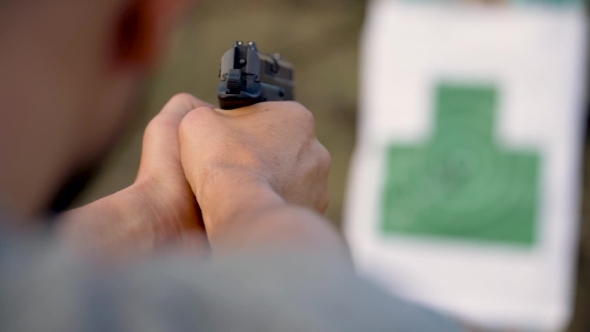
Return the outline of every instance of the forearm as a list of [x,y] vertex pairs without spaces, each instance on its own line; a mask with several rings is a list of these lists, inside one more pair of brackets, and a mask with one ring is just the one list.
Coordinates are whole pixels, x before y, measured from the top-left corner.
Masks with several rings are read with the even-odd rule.
[[[61,241],[80,250],[101,256],[109,256],[122,257],[152,252],[156,247],[171,243],[178,244],[183,239],[195,234],[194,230],[195,225],[187,224],[182,220],[189,220],[192,216],[183,216],[182,212],[173,210],[157,200],[155,195],[151,194],[154,188],[150,188],[148,183],[135,184],[117,193],[85,206],[66,213],[62,216],[57,228],[57,234]],[[201,246],[202,238],[192,240]]]
[[205,200],[215,199],[215,203],[204,205],[213,207],[203,210],[205,224],[207,229],[209,239],[214,255],[251,250],[308,250],[326,254],[334,254],[348,258],[348,251],[341,236],[325,218],[308,209],[288,204],[268,186],[254,182],[214,185],[214,194],[203,194]]
[[209,237],[214,254],[236,253],[246,250],[308,250],[323,254],[335,254],[341,256],[349,256],[343,241],[324,218],[307,209],[284,204],[254,210],[224,222],[228,225],[221,231],[217,231]]

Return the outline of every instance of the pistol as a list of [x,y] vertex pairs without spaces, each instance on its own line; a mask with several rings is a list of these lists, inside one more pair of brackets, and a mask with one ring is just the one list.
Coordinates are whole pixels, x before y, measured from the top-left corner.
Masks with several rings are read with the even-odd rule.
[[220,81],[218,93],[220,108],[226,110],[231,110],[267,101],[281,101],[294,100],[294,70],[292,64],[282,59],[280,55],[271,55],[259,52],[255,42],[245,43],[238,40],[233,48],[227,51],[222,57],[220,73]]

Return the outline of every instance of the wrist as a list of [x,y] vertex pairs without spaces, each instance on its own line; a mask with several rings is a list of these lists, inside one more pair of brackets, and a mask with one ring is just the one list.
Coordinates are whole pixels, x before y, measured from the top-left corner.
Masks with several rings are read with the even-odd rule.
[[215,233],[221,229],[227,227],[230,221],[246,214],[253,213],[262,209],[267,209],[277,206],[286,205],[285,201],[274,191],[272,187],[264,177],[253,172],[238,170],[224,170],[209,173],[206,180],[203,183],[196,191],[196,195],[203,214],[204,223],[209,234]]
[[210,244],[214,255],[221,255],[230,254],[247,250],[317,250],[325,254],[334,254],[344,257],[348,255],[343,240],[329,223],[315,212],[304,207],[289,204],[277,193],[273,190],[271,185],[257,178],[238,178],[225,179],[227,181],[213,182],[211,186],[201,191],[203,216]]
[[[66,244],[70,244],[94,255],[120,257],[152,252],[156,247],[176,242],[186,230],[192,230],[196,212],[190,213],[170,205],[164,198],[170,196],[165,194],[162,187],[152,181],[138,181],[132,185],[116,193],[88,205],[69,212],[64,215],[57,233]],[[179,199],[173,197],[175,201]]]
[[[151,217],[147,209],[142,209],[142,198],[137,188],[132,186],[112,195],[80,208],[68,212],[63,215],[57,235],[67,244],[72,245],[76,248],[86,252],[99,255],[103,253],[117,255],[130,251],[142,252],[150,250],[154,244],[154,233],[152,227],[145,227],[151,223],[145,221]],[[131,246],[135,249],[130,250]]]

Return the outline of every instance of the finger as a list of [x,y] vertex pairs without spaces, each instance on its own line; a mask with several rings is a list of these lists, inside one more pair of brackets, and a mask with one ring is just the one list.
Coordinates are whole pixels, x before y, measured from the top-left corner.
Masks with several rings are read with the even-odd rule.
[[290,101],[284,101],[280,102],[263,102],[233,110],[223,110],[215,107],[215,111],[219,114],[231,117],[234,117],[266,112],[273,111],[299,111],[306,110],[304,106],[296,102]]
[[[221,126],[217,122],[220,118],[218,114],[212,109],[208,107],[200,107],[188,113],[181,122],[178,135],[182,163],[184,166],[184,172],[190,183],[195,178],[191,177],[193,168],[199,163],[194,162],[207,153],[207,151],[201,151],[199,145],[203,144],[204,138],[211,144],[215,139],[219,140],[219,130],[223,130]],[[200,151],[200,153],[195,153],[195,151]]]
[[200,107],[204,107],[215,108],[214,106],[195,97],[189,94],[185,93],[181,93],[174,96],[164,107],[157,117],[162,117],[169,118],[180,119],[179,123],[186,114],[195,109]]
[[148,129],[153,129],[155,137],[163,136],[167,137],[176,136],[181,122],[185,116],[193,110],[200,107],[209,107],[213,108],[213,106],[189,94],[184,93],[176,95],[164,106],[162,110],[149,124]]
[[192,95],[183,93],[175,96],[166,104],[162,110],[149,124],[144,134],[142,158],[140,169],[140,175],[144,173],[146,170],[178,168],[179,166],[172,163],[179,163],[179,147],[178,132],[180,124],[185,116],[193,110],[200,107],[212,107],[212,105],[202,101]]

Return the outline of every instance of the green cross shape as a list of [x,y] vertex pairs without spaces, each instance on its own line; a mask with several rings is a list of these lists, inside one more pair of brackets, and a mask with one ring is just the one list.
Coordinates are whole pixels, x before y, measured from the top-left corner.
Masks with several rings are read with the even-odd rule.
[[433,138],[424,144],[413,146],[395,144],[388,147],[386,162],[386,179],[382,199],[382,210],[381,231],[386,235],[399,234],[411,236],[435,237],[476,242],[489,242],[532,247],[537,238],[537,218],[539,203],[539,185],[541,161],[540,154],[534,151],[511,151],[494,140],[494,125],[496,121],[498,92],[494,86],[479,86],[442,84],[437,87],[436,100],[436,124]]

